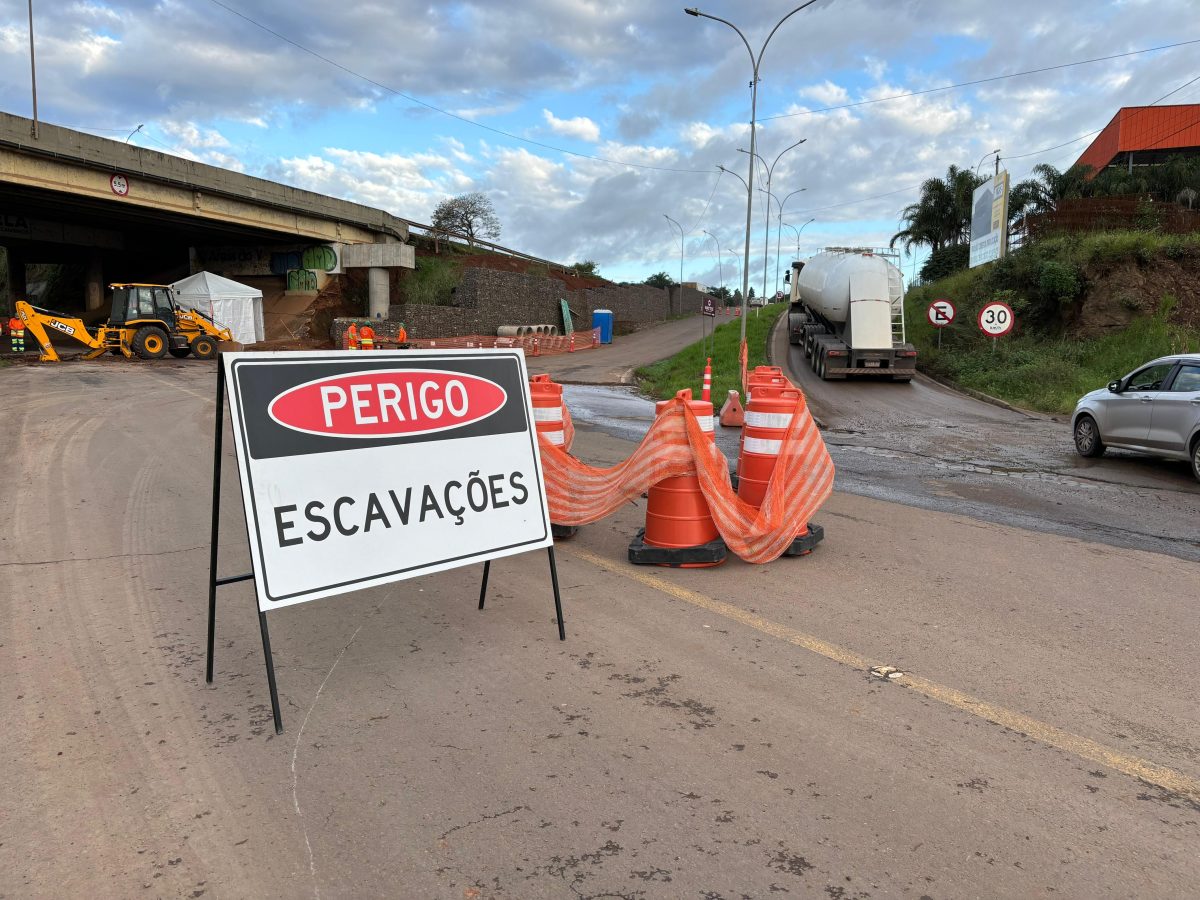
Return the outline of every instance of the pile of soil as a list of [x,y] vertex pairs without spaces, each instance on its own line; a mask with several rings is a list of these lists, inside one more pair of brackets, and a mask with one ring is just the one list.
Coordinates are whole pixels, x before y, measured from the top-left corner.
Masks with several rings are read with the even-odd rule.
[[1173,295],[1177,302],[1167,317],[1172,324],[1200,329],[1200,274],[1191,260],[1180,261],[1157,257],[1152,262],[1124,261],[1117,264],[1089,267],[1084,273],[1088,287],[1076,318],[1069,324],[1068,333],[1075,338],[1089,338],[1127,327],[1134,319],[1158,313],[1164,295]]

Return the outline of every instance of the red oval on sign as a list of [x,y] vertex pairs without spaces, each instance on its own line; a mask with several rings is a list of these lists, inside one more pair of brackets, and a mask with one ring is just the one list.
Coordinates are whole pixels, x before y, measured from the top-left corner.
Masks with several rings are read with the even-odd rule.
[[507,400],[507,392],[499,385],[484,378],[458,372],[414,369],[391,369],[363,371],[331,376],[296,386],[275,397],[267,408],[269,416],[280,425],[301,432],[337,438],[373,438],[423,435],[460,427],[484,419],[500,410]]

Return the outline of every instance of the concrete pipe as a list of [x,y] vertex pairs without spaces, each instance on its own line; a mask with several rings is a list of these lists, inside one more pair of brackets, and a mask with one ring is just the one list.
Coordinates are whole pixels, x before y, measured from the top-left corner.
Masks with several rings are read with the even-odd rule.
[[497,327],[497,335],[503,337],[510,337],[522,335],[523,326],[516,326],[506,325]]

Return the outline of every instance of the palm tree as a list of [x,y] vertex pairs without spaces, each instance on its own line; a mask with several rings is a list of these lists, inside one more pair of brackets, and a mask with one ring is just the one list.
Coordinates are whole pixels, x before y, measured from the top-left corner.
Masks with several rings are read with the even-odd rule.
[[900,217],[905,226],[892,237],[889,247],[894,248],[897,243],[902,243],[907,252],[916,244],[928,245],[933,252],[969,241],[973,192],[988,179],[951,164],[944,178],[931,178],[922,183],[920,199],[903,210]]

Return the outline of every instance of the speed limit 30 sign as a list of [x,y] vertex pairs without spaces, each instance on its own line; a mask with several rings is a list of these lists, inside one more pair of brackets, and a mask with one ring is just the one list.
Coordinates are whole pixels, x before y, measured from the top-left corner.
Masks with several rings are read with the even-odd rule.
[[984,334],[995,338],[1006,335],[1014,328],[1015,318],[1013,311],[1009,305],[1000,301],[994,301],[987,304],[980,310],[978,318],[978,326]]
[[931,325],[936,328],[946,327],[953,323],[956,316],[956,310],[954,306],[949,300],[940,299],[932,302],[927,311],[927,316]]

